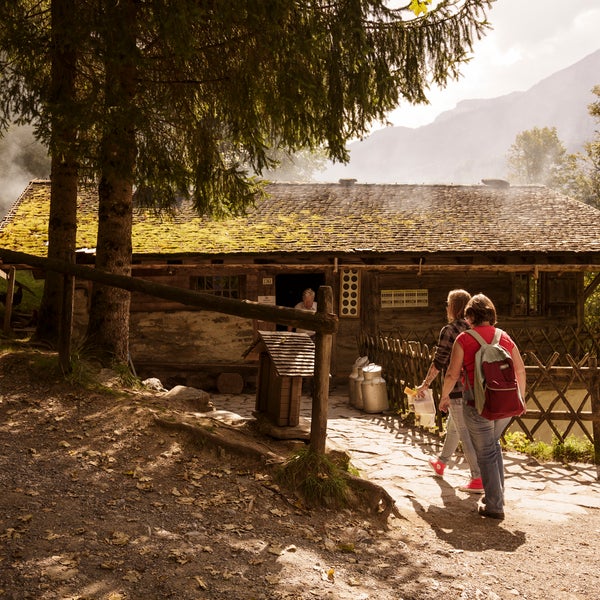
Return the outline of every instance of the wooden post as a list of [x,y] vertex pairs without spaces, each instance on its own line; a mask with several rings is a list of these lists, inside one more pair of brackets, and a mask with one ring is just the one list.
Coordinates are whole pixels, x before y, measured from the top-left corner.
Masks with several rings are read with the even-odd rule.
[[592,417],[592,429],[594,444],[594,461],[597,468],[597,479],[600,480],[600,372],[598,368],[598,364],[597,357],[591,356],[588,361],[589,369],[589,383]]
[[73,312],[74,298],[75,278],[71,275],[64,274],[63,279],[63,286],[62,295],[61,312],[58,335],[58,349],[59,361],[63,374],[67,374],[71,372],[72,367],[71,362],[71,348],[72,334]]
[[8,335],[11,330],[11,321],[13,300],[16,278],[16,270],[14,266],[9,268],[7,282],[7,289],[5,301],[4,327],[3,329],[4,333]]
[[[310,443],[311,450],[324,455],[326,447],[329,389],[329,382],[332,346],[332,334],[317,331],[315,343],[315,363],[313,389]],[[328,314],[333,314],[333,295],[332,288],[328,286],[321,286],[318,291],[317,300],[317,313]]]

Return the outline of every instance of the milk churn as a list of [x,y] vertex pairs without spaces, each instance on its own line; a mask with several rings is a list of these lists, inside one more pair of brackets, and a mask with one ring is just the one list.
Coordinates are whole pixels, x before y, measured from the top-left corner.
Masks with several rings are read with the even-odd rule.
[[359,357],[355,362],[351,373],[349,377],[349,402],[351,406],[357,407],[357,400],[360,393],[359,386],[359,370],[369,362],[368,357],[364,356],[365,357]]
[[378,413],[388,409],[388,398],[386,385],[385,381],[381,375],[382,371],[382,366],[371,364],[363,367],[363,380],[361,386],[363,405],[363,410],[368,413]]

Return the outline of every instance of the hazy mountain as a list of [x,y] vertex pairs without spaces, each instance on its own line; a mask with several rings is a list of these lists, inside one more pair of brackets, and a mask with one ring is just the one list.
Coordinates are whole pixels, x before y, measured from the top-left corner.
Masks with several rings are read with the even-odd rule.
[[506,156],[518,133],[536,127],[556,127],[559,137],[569,152],[579,151],[584,143],[594,137],[595,123],[588,113],[588,105],[598,98],[591,93],[593,86],[600,84],[600,49],[575,64],[552,75],[525,91],[485,100],[467,100],[459,103],[455,109],[442,113],[433,123],[417,128],[391,127],[377,131],[364,140],[350,144],[351,159],[348,165],[332,164],[314,177],[320,181],[336,181],[340,178],[354,178],[363,183],[478,183],[483,178],[507,178]]

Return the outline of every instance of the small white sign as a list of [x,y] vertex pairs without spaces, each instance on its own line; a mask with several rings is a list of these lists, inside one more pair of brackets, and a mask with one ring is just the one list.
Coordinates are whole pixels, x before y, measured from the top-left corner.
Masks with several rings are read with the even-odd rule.
[[272,285],[273,283],[273,278],[271,277],[264,277],[262,280],[262,284],[266,286],[268,285]]
[[276,303],[276,297],[274,296],[258,296],[258,303],[263,304],[275,305]]

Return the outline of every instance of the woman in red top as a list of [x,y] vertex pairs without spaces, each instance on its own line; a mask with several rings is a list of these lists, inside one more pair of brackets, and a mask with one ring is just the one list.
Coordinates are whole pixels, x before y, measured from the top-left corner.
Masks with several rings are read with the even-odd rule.
[[[499,519],[504,519],[504,474],[502,454],[499,439],[512,418],[489,420],[479,415],[472,397],[472,390],[474,386],[474,375],[475,355],[479,348],[478,342],[469,334],[461,333],[456,339],[452,351],[448,368],[444,380],[439,408],[443,411],[447,410],[450,400],[449,395],[464,368],[468,381],[465,385],[465,395],[464,418],[470,433],[480,469],[485,494],[479,504],[478,509],[479,515]],[[471,298],[465,309],[465,317],[473,329],[479,333],[487,343],[491,342],[495,334],[496,310],[491,300],[481,293]],[[503,333],[500,339],[500,345],[510,352],[513,361],[519,389],[525,399],[526,374],[523,361],[517,346],[507,334]]]

